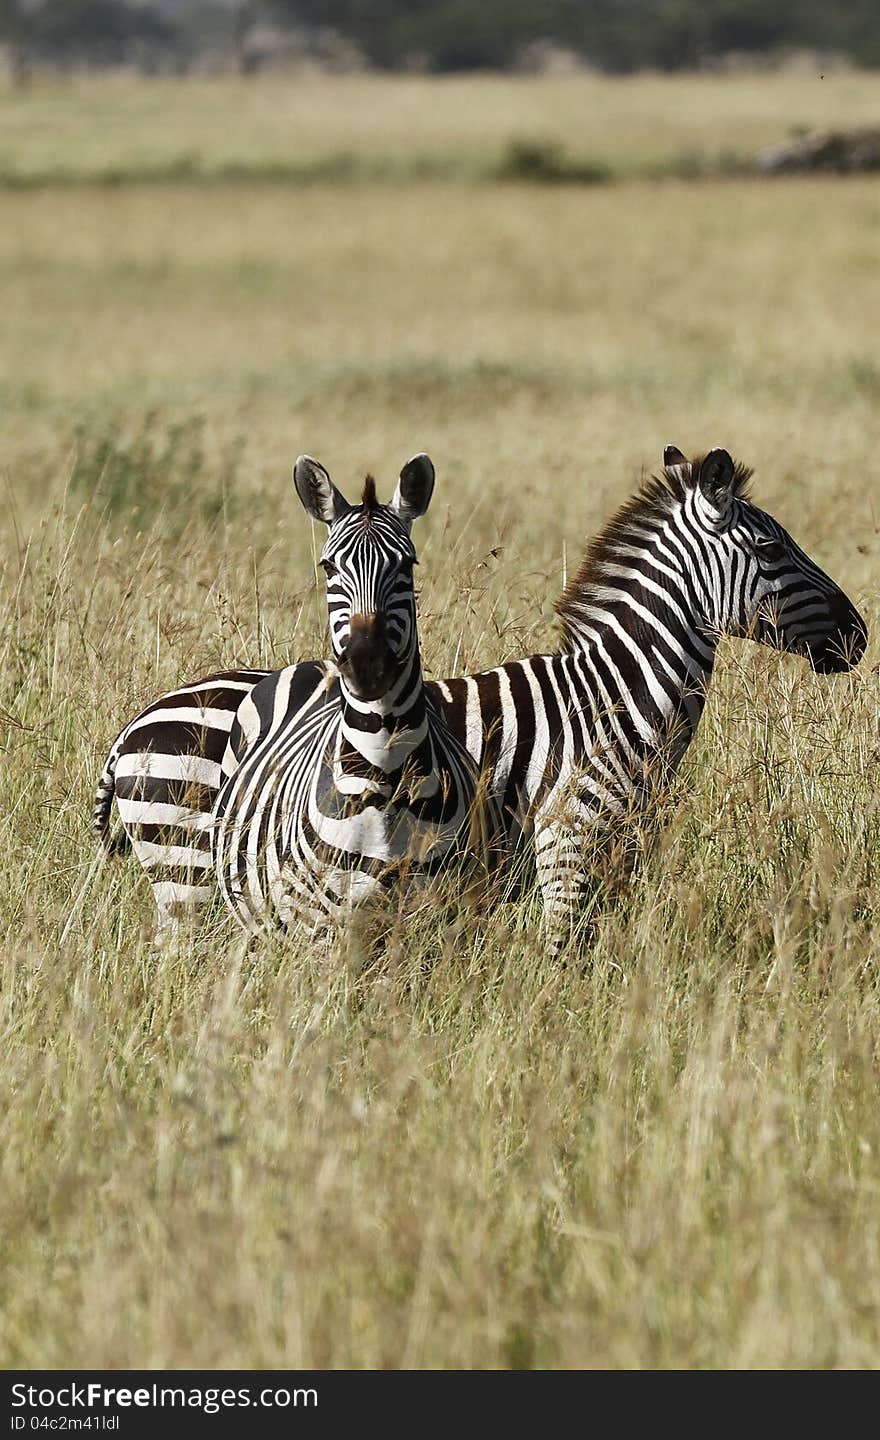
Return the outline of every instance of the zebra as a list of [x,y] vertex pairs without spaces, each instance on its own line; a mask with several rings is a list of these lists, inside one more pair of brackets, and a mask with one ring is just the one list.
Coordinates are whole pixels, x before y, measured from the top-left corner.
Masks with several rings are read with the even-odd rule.
[[504,814],[511,849],[528,834],[553,950],[561,948],[594,894],[606,856],[632,861],[638,829],[671,783],[700,722],[721,636],[746,638],[805,657],[817,673],[843,672],[857,664],[867,646],[867,626],[846,595],[800,548],[782,526],[750,499],[751,471],[719,448],[690,463],[676,445],[665,447],[663,474],[648,479],[589,546],[582,564],[555,606],[563,638],[559,651],[509,662],[484,673],[436,683],[446,723],[462,738]]
[[[118,733],[109,750],[97,786],[93,815],[93,828],[104,852],[112,857],[132,847],[150,881],[157,911],[155,939],[159,945],[172,936],[181,917],[209,901],[216,891],[210,851],[209,819],[222,784],[221,767],[237,708],[255,685],[273,672],[263,669],[244,668],[213,673],[165,694],[142,710]],[[110,821],[114,796],[123,829],[112,835]]]
[[317,460],[301,455],[294,468],[295,489],[308,515],[329,527],[320,562],[325,572],[333,666],[303,662],[258,683],[240,705],[230,738],[229,778],[218,797],[211,823],[212,856],[220,892],[242,927],[255,933],[269,926],[324,931],[395,882],[417,883],[470,855],[491,870],[502,829],[500,814],[483,798],[478,770],[463,745],[450,730],[424,686],[419,649],[413,571],[417,560],[410,533],[413,522],[426,512],[434,489],[434,465],[421,453],[405,464],[389,505],[378,503],[374,478],[367,476],[360,505],[350,505]]
[[[672,444],[665,449],[663,472],[647,480],[590,544],[581,568],[555,606],[563,632],[559,650],[510,662],[479,674],[425,683],[428,695],[477,765],[502,813],[510,857],[525,847],[534,861],[553,944],[558,949],[593,888],[600,846],[622,836],[671,781],[701,719],[720,636],[737,635],[804,656],[819,674],[848,670],[860,660],[867,642],[866,625],[844,593],[806,556],[784,529],[749,498],[750,471],[719,449],[691,462]],[[268,676],[255,672],[264,685],[263,706],[272,687],[296,692],[296,665]],[[204,826],[217,793],[203,787],[193,821]],[[238,753],[254,730],[253,718],[239,727]],[[224,733],[231,734],[235,717],[230,707]],[[305,662],[317,684],[318,662]],[[237,763],[234,751],[227,749],[227,768]]]

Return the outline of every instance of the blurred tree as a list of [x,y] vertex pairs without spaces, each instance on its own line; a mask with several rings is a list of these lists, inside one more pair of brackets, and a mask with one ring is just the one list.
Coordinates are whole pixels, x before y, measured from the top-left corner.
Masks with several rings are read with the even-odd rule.
[[842,54],[859,64],[880,64],[880,0],[708,0],[482,0],[478,6],[469,0],[0,0],[0,40],[6,44],[14,70],[25,72],[29,55],[62,63],[119,63],[138,49],[212,48],[220,32],[226,45],[231,34],[238,69],[248,71],[254,58],[249,42],[254,23],[272,16],[302,31],[334,31],[353,43],[370,62],[388,70],[416,64],[433,71],[512,67],[534,41],[548,41],[567,47],[598,68],[621,73],[647,67],[671,70],[694,68],[726,54],[763,55],[797,47]]
[[264,0],[268,7],[298,26],[333,28],[354,41],[371,62],[392,69],[416,58],[436,70],[509,66],[528,42],[547,39],[568,46],[595,65],[614,71],[628,71],[648,66],[670,69],[692,68],[718,55],[734,52],[765,53],[784,48],[813,48],[846,54],[857,63],[880,63],[880,4],[874,0],[777,0],[771,5],[765,0],[482,0],[478,6],[463,0]]
[[21,0],[0,0],[0,6],[10,9],[18,37],[17,44],[34,57],[64,63],[77,63],[102,65],[120,63],[129,58],[133,46],[139,43],[171,46],[175,39],[175,27],[167,18],[148,5],[130,5],[118,0],[42,0],[24,7]]
[[0,0],[0,43],[6,47],[10,72],[14,84],[23,84],[28,80],[29,70],[26,40],[26,20],[18,0]]
[[249,74],[253,67],[252,59],[248,47],[248,39],[250,31],[258,14],[258,5],[252,0],[234,0],[232,11],[232,23],[233,43],[237,67],[240,74]]

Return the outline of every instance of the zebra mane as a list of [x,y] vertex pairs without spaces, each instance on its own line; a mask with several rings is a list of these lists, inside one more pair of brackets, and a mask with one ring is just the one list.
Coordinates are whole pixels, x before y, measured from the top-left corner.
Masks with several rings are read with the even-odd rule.
[[375,478],[370,474],[367,474],[364,481],[362,497],[362,503],[364,507],[366,521],[369,522],[379,505],[377,498]]
[[[704,457],[699,457],[686,464],[664,468],[659,475],[651,475],[643,481],[637,493],[628,499],[589,543],[580,567],[554,605],[555,612],[561,623],[565,642],[575,639],[576,628],[574,622],[578,610],[593,592],[599,591],[606,583],[603,567],[612,558],[616,546],[632,539],[634,531],[669,514],[678,504],[682,504],[693,489]],[[748,499],[748,484],[753,472],[747,467],[737,462],[731,491],[737,499]]]

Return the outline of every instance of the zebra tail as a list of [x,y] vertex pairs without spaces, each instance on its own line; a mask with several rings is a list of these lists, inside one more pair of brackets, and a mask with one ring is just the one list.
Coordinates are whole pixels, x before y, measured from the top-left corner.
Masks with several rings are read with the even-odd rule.
[[130,838],[124,829],[113,836],[110,829],[110,818],[116,786],[115,773],[119,752],[119,741],[121,737],[117,737],[108,755],[96,788],[95,800],[93,812],[93,828],[99,843],[108,857],[120,855],[132,848]]

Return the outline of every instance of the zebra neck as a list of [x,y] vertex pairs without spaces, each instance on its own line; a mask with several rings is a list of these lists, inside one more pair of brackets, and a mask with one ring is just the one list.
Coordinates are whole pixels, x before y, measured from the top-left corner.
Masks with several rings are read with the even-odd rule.
[[425,692],[418,653],[416,652],[389,693],[372,702],[354,696],[340,676],[341,703],[340,720],[336,750],[336,766],[344,774],[364,774],[364,768],[392,777],[406,766],[409,774],[420,775],[432,773],[433,754]]
[[665,770],[676,769],[701,719],[715,657],[716,639],[703,623],[699,599],[686,576],[665,576],[662,587],[653,579],[647,581],[624,563],[606,563],[603,567],[603,583],[586,585],[580,595],[570,597],[566,613],[570,652],[574,654],[594,703],[628,714],[634,747],[643,756],[662,755]]

